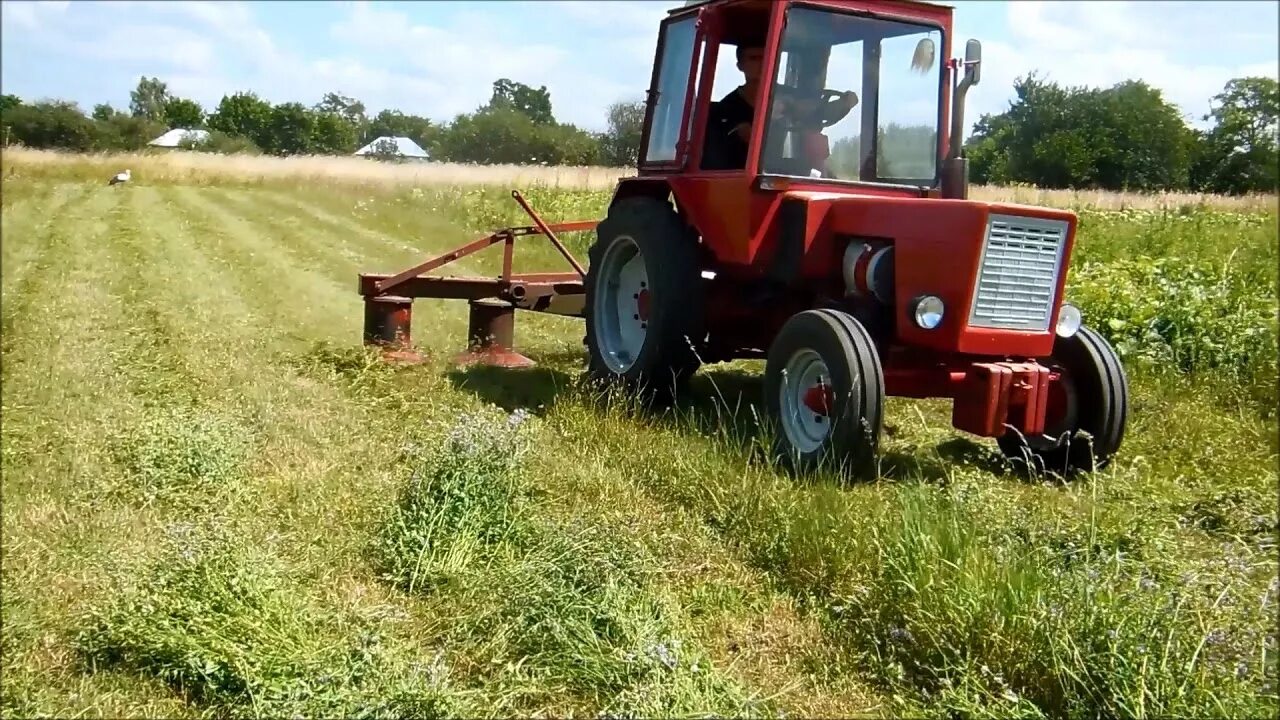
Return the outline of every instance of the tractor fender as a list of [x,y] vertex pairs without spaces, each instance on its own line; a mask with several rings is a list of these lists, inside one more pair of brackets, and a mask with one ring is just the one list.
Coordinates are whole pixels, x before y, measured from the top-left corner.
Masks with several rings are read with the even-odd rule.
[[609,206],[611,208],[621,200],[637,196],[650,197],[659,200],[667,200],[671,193],[671,188],[665,178],[637,177],[621,179],[617,185]]

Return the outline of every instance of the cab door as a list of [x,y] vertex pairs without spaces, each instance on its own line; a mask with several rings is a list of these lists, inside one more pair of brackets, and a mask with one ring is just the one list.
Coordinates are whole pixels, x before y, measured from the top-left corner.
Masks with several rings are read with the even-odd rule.
[[695,70],[704,40],[699,23],[700,12],[665,19],[661,24],[639,156],[639,170],[646,174],[680,172],[688,161],[692,102],[697,93],[697,77]]

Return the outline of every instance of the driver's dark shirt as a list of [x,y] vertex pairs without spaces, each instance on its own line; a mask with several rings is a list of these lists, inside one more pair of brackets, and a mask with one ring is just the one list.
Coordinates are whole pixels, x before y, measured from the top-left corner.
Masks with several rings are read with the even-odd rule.
[[751,123],[753,119],[754,109],[735,89],[710,108],[707,127],[707,142],[704,151],[705,160],[703,164],[705,169],[737,169],[744,168],[746,163],[748,144],[733,131],[740,123]]

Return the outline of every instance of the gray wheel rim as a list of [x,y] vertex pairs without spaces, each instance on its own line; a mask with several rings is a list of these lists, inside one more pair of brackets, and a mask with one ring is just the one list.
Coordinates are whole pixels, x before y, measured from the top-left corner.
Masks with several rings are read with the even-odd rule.
[[638,246],[632,237],[623,235],[610,246],[602,260],[596,294],[597,306],[594,316],[595,332],[602,360],[615,373],[625,373],[635,362],[645,342],[648,316],[647,300],[649,291],[647,270]]
[[830,372],[818,353],[810,349],[802,349],[794,353],[785,365],[779,390],[780,396],[780,423],[789,444],[801,453],[810,453],[819,449],[830,433],[831,419],[811,408],[806,402],[806,397],[813,388],[823,385],[833,391]]

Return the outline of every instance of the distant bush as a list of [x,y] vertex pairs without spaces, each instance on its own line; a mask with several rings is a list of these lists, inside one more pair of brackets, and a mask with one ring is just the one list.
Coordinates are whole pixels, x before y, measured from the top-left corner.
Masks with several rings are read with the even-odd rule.
[[213,129],[204,140],[185,139],[179,144],[180,148],[199,151],[230,155],[236,154],[261,155],[262,151],[249,139],[239,136],[230,135]]

